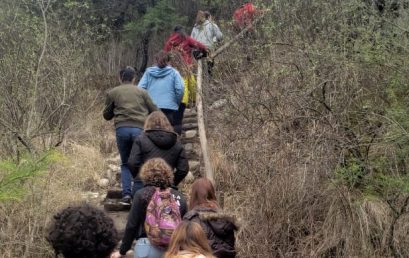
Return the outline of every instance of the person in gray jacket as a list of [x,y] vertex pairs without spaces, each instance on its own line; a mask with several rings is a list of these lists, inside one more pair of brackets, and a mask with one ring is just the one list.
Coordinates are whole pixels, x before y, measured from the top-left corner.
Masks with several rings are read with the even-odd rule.
[[[205,11],[200,11],[199,9],[196,19],[196,23],[192,31],[191,36],[192,38],[205,45],[209,50],[213,50],[214,44],[222,39],[223,35],[220,30],[218,26],[211,20],[211,16],[209,12]],[[212,69],[214,65],[214,61],[209,57],[207,60],[207,71],[210,77],[212,73]]]
[[191,37],[208,47],[209,49],[213,49],[214,43],[221,40],[223,36],[218,26],[213,22],[210,19],[211,16],[209,12],[199,11],[198,12],[196,19],[196,24],[195,24],[191,34]]

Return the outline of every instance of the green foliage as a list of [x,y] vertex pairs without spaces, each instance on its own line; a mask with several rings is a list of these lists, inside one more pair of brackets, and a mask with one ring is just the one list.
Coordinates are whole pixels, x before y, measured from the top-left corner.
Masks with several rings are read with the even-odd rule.
[[181,16],[177,13],[176,9],[171,5],[170,1],[166,0],[160,0],[155,6],[149,7],[144,15],[137,19],[126,24],[125,29],[130,31],[130,34],[136,36],[146,33],[158,33],[167,32],[171,31],[176,24],[185,24],[187,20],[187,17]]
[[38,158],[28,157],[22,160],[18,164],[8,161],[0,161],[0,202],[12,200],[19,200],[25,195],[26,191],[25,186],[25,182],[30,179],[33,179],[37,176],[41,175],[47,171],[52,164],[58,161],[62,161],[62,156],[59,152],[55,151],[50,151]]
[[350,188],[354,188],[360,185],[361,185],[364,180],[365,174],[363,167],[360,161],[356,159],[351,159],[347,165],[342,165],[344,166],[338,165],[337,167],[334,174],[335,180],[336,183],[340,183],[346,185]]

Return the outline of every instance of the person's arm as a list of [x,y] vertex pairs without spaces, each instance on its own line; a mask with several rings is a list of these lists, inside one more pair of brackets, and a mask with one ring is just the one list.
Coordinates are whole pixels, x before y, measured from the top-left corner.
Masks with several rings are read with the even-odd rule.
[[176,199],[179,203],[180,204],[179,209],[182,219],[187,212],[187,202],[185,196],[183,194],[176,190],[173,189],[171,190],[173,194],[176,198]]
[[175,68],[175,92],[177,103],[180,103],[183,97],[184,91],[184,85],[183,80],[181,76],[177,70]]
[[178,156],[178,158],[175,169],[176,169],[175,173],[174,174],[174,185],[177,186],[186,176],[189,170],[189,166],[185,151],[183,147],[182,148]]
[[214,23],[212,23],[213,27],[213,34],[216,38],[217,42],[218,41],[222,40],[223,36],[223,35],[218,26]]
[[126,255],[126,252],[131,248],[133,240],[136,238],[137,234],[139,234],[139,227],[141,226],[141,222],[143,215],[143,205],[142,194],[139,192],[137,192],[134,197],[131,208],[128,218],[125,230],[124,237],[123,237],[119,252],[122,255]]
[[191,48],[196,48],[203,51],[208,51],[207,47],[203,44],[199,42],[193,38],[191,37],[187,37],[188,43]]
[[143,96],[143,97],[145,101],[145,103],[148,109],[149,114],[155,111],[158,111],[159,110],[155,104],[153,102],[151,98],[147,92],[145,92]]
[[105,120],[111,120],[114,116],[114,103],[109,94],[107,94],[105,105],[104,111],[103,112],[103,116]]
[[191,37],[195,39],[197,38],[198,32],[198,28],[197,30],[196,26],[194,26],[191,33]]
[[142,136],[143,132],[141,135],[137,137],[133,143],[131,151],[128,159],[128,163],[127,163],[133,177],[135,178],[138,174],[143,162],[143,157],[141,148],[142,148],[141,144],[140,137],[144,137]]
[[142,77],[138,84],[139,87],[145,89],[145,91],[148,87],[148,74],[149,73],[145,72]]

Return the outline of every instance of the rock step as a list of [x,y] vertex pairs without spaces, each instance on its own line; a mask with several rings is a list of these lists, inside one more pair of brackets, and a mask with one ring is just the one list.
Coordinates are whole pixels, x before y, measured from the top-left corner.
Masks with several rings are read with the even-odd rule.
[[199,153],[188,151],[190,152],[186,152],[186,157],[187,155],[188,160],[199,160],[200,156]]
[[124,234],[128,216],[129,212],[127,211],[117,211],[113,212],[107,212],[108,216],[112,218],[114,222],[115,228],[117,229],[119,236],[120,239],[122,239]]
[[193,130],[191,129],[196,129],[198,128],[198,124],[196,123],[186,123],[188,124],[183,124],[182,127],[184,131]]
[[181,143],[184,145],[189,143],[193,144],[195,143],[200,144],[200,139],[195,137],[196,138],[184,138],[184,137],[181,139]]
[[193,123],[197,123],[197,117],[184,117],[183,120],[183,124]]
[[121,188],[112,188],[108,190],[107,194],[106,199],[121,199],[122,197],[122,192]]
[[131,205],[124,205],[120,203],[118,199],[105,199],[104,204],[104,209],[107,211],[111,211],[115,212],[120,211],[129,211],[131,207]]
[[195,116],[196,118],[197,114],[197,113],[195,109],[186,109],[184,113],[184,118],[191,117]]

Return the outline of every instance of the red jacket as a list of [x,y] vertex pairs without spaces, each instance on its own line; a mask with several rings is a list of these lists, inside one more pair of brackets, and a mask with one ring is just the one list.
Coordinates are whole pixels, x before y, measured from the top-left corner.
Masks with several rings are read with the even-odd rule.
[[235,26],[241,29],[243,29],[252,23],[254,19],[256,13],[256,9],[252,3],[247,3],[235,11],[233,15]]
[[192,64],[192,50],[194,49],[198,49],[202,51],[207,51],[207,47],[203,44],[197,41],[191,37],[187,35],[184,39],[179,33],[173,32],[166,41],[164,49],[164,51],[168,52],[172,50],[180,51],[184,60],[186,64]]

